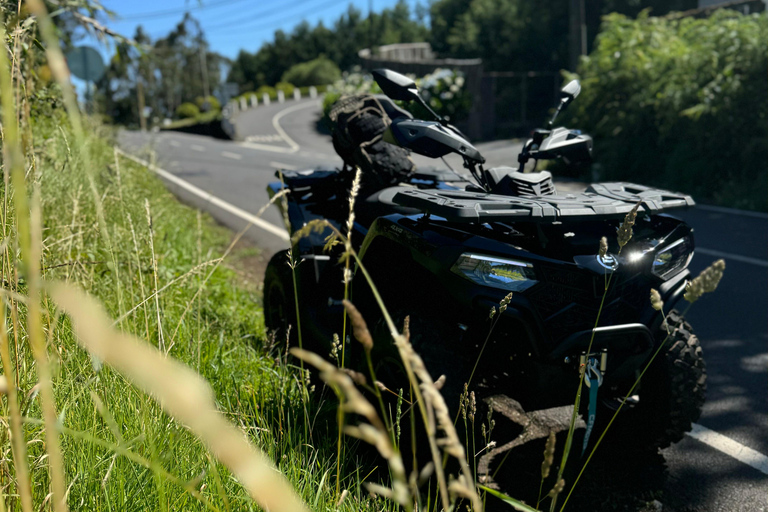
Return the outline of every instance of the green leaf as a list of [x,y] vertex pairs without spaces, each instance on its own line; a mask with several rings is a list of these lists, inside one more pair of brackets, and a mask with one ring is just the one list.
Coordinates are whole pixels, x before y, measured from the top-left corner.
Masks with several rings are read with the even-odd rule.
[[516,510],[523,512],[540,512],[539,510],[528,505],[507,495],[493,489],[486,487],[482,485],[478,485],[479,488],[501,500],[505,503],[510,505]]

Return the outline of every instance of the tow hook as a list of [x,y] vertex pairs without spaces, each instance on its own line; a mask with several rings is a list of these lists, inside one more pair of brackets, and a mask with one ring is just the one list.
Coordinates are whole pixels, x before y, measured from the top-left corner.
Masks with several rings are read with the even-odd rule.
[[595,421],[598,395],[598,389],[603,383],[603,377],[607,368],[607,349],[603,349],[600,353],[593,353],[589,354],[583,353],[580,356],[580,368],[585,366],[584,379],[586,386],[590,389],[589,396],[587,424],[582,449],[582,456],[583,456],[589,443],[589,439],[593,429]]

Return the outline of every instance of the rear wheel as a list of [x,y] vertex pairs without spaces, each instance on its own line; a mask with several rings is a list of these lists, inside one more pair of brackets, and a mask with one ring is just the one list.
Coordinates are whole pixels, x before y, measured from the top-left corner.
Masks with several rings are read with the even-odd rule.
[[[671,333],[668,337],[666,328],[663,324],[658,332],[659,342],[666,340],[665,345],[646,371],[642,379],[638,396],[635,400],[630,400],[622,407],[611,428],[607,439],[640,448],[656,449],[663,448],[681,440],[700,416],[706,393],[706,369],[701,346],[690,325],[675,309],[667,316],[666,325]],[[602,399],[598,410],[593,438],[593,443],[613,416],[622,399]],[[583,396],[582,401],[584,410],[586,406]]]

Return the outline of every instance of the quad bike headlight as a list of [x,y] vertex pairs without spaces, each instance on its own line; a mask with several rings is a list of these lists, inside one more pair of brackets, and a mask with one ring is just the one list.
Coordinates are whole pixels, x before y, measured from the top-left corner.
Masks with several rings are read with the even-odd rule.
[[693,255],[693,246],[690,237],[683,237],[662,248],[656,252],[652,265],[652,273],[660,278],[665,279],[680,272],[687,267]]
[[536,284],[535,274],[532,264],[523,262],[470,253],[463,253],[451,268],[452,272],[477,284],[502,289],[507,291],[520,292],[525,290]]

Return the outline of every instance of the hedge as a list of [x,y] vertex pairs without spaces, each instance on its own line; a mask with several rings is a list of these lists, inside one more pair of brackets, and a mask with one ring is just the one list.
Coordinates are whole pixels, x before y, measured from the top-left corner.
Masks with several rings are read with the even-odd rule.
[[602,180],[626,180],[684,191],[700,201],[740,208],[768,211],[768,50],[768,13],[745,15],[729,10],[718,10],[709,18],[670,19],[650,17],[645,13],[635,20],[615,14],[605,17],[593,53],[581,60],[578,74],[582,82],[582,93],[560,120],[570,127],[583,129],[595,138],[595,164],[592,171]]

